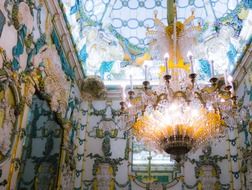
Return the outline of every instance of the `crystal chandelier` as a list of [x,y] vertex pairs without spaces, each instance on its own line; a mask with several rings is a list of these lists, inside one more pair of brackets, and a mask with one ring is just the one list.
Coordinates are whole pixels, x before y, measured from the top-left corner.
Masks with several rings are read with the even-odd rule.
[[[169,154],[173,155],[176,161],[179,162],[183,156],[193,149],[197,149],[199,146],[208,141],[219,136],[224,131],[225,125],[224,118],[230,114],[235,107],[236,101],[233,91],[232,84],[230,85],[225,74],[225,81],[222,76],[220,79],[216,78],[214,71],[214,63],[211,61],[211,76],[210,83],[204,84],[197,82],[197,75],[194,71],[193,64],[194,62],[192,54],[188,54],[189,65],[191,65],[190,74],[188,74],[186,64],[180,60],[181,53],[178,46],[180,38],[177,26],[181,26],[174,17],[173,31],[172,36],[173,43],[169,45],[169,54],[173,56],[170,60],[168,53],[164,58],[164,65],[165,71],[159,86],[151,86],[146,76],[147,66],[145,66],[145,79],[142,90],[134,90],[131,76],[130,89],[128,92],[128,97],[124,97],[121,103],[121,110],[122,116],[126,118],[129,123],[136,138],[156,150],[164,151]],[[165,30],[171,32],[166,26]]]

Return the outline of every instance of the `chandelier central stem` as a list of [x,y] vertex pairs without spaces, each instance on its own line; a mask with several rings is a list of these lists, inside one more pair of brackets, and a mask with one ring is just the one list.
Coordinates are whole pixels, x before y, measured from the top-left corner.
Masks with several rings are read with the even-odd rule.
[[176,66],[177,62],[177,36],[176,21],[177,23],[176,14],[176,4],[174,1],[174,8],[173,6],[174,16],[173,31],[173,42],[174,56],[174,63]]

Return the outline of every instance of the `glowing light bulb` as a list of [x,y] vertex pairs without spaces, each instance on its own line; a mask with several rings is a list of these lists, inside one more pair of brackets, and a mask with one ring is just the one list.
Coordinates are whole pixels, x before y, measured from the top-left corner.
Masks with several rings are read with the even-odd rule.
[[169,57],[169,53],[165,53],[164,58],[165,59],[167,59],[168,61]]
[[166,70],[166,75],[168,75],[168,63],[169,55],[167,52],[164,56],[164,63]]

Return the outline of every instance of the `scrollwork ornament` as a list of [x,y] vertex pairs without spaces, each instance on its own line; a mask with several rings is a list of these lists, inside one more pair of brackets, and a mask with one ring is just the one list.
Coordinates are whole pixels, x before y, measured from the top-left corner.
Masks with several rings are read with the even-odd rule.
[[[0,186],[6,186],[7,184],[7,180],[5,179],[2,181],[0,181]],[[0,169],[0,179],[2,176],[2,169]]]
[[73,155],[74,150],[73,146],[70,146],[70,143],[66,151],[65,162],[64,160],[62,171],[62,181],[61,185],[63,190],[67,190],[72,188],[74,186],[73,181],[74,183],[74,169],[76,168],[76,164],[75,159],[72,155]]
[[55,46],[49,47],[45,44],[41,49],[39,53],[33,57],[32,65],[33,69],[27,77],[28,79],[28,84],[26,84],[25,91],[27,94],[25,95],[27,104],[29,105],[31,104],[32,96],[37,89],[40,93],[45,99],[49,100],[49,104],[52,111],[59,113],[62,118],[65,114],[68,103],[68,101],[70,90],[70,84],[67,80],[63,71],[61,67],[61,62],[58,56]]
[[70,89],[70,85],[69,83],[64,76],[66,75],[64,73],[58,65],[56,65],[52,64],[48,59],[45,65],[45,70],[46,76],[44,82],[45,86],[44,90],[50,97],[50,104],[52,111],[54,111],[63,115],[65,115],[66,110],[68,103],[68,98]]
[[82,97],[86,100],[91,101],[89,100],[101,99],[105,97],[106,93],[106,89],[104,84],[101,79],[95,76],[90,76],[88,77],[82,81],[81,85],[81,89]]
[[64,167],[62,173],[62,183],[61,185],[63,190],[67,190],[72,188],[74,186],[73,181],[74,181],[73,178],[74,170],[71,169],[71,166],[67,165],[64,165]]
[[2,109],[3,116],[3,120],[1,124],[2,125],[0,128],[0,133],[2,136],[0,142],[0,153],[4,155],[8,155],[7,154],[9,150],[10,145],[11,147],[11,127],[9,126],[13,126],[15,122],[16,118],[14,113],[14,109],[8,103],[6,99],[4,97],[0,103],[0,112]]
[[18,18],[18,3],[16,3],[13,5],[12,12],[11,16],[13,24],[16,30],[18,30],[20,25]]
[[35,92],[35,88],[34,85],[29,82],[26,82],[25,85],[24,89],[25,88],[24,92],[25,91],[24,95],[24,99],[25,103],[29,106],[31,106],[32,102],[32,98]]
[[244,174],[245,182],[246,189],[250,189],[248,188],[251,187],[252,183],[252,151],[248,149],[243,149],[241,150],[242,154],[242,162],[240,172],[242,172]]
[[18,87],[19,86],[17,78],[15,76],[15,72],[14,74],[11,70],[7,70],[9,69],[5,67],[4,68],[0,70],[0,81],[2,88],[0,99],[0,163],[7,159],[9,156],[15,136],[17,115],[18,115],[22,108],[20,107],[21,103],[20,99],[21,99],[19,94],[20,94]]
[[199,161],[196,161],[196,169],[195,167],[196,176],[199,180],[199,185],[203,185],[201,186],[205,189],[220,189],[219,187],[223,185],[221,183],[220,185],[219,177],[220,179],[221,170],[217,163],[218,161],[222,161],[223,159],[227,159],[227,156],[223,156],[215,155],[213,156],[211,155],[212,151],[211,146],[207,146],[203,148],[203,155],[200,155],[199,157]]
[[60,122],[62,123],[64,130],[64,138],[63,136],[64,142],[64,146],[69,146],[69,135],[72,128],[72,123],[68,120],[64,120]]
[[21,160],[19,158],[15,158],[13,159],[12,160],[13,165],[14,163],[14,168],[16,172],[20,167],[21,165]]

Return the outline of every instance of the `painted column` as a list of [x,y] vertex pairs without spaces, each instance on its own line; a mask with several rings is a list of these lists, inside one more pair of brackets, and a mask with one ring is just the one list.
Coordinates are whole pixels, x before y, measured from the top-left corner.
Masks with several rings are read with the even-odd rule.
[[80,106],[80,120],[77,126],[77,133],[75,141],[75,143],[73,143],[77,145],[77,148],[74,155],[76,155],[76,165],[75,176],[74,189],[81,189],[82,184],[82,180],[83,174],[85,171],[83,167],[85,161],[84,154],[86,144],[85,139],[85,135],[87,126],[88,112],[88,106],[86,102],[82,102]]
[[238,141],[239,141],[237,133],[238,127],[236,121],[236,120],[233,116],[232,118],[233,113],[232,113],[227,117],[228,133],[228,141],[230,144],[229,149],[230,155],[229,159],[231,164],[231,171],[230,171],[232,175],[231,184],[231,189],[237,190],[241,189],[240,171],[238,159]]

